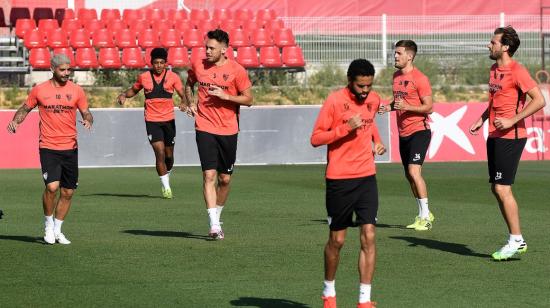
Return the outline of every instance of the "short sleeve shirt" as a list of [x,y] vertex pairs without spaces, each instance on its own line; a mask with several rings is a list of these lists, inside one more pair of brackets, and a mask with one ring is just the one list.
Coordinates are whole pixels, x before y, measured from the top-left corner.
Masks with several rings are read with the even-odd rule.
[[[394,72],[393,83],[393,91],[394,101],[402,101],[410,105],[417,106],[422,106],[421,98],[432,95],[431,85],[427,77],[415,67],[411,72],[404,74],[400,71]],[[409,111],[396,110],[399,136],[404,137],[408,136],[418,131],[429,129],[429,125],[428,122],[429,118],[427,114],[421,114]]]
[[83,110],[88,109],[88,103],[83,89],[69,80],[64,86],[58,87],[54,86],[51,79],[35,86],[31,91],[25,103],[28,108],[39,107],[40,126],[39,148],[58,150],[69,150],[77,148],[76,109]]
[[[154,98],[145,100],[144,116],[146,121],[155,122],[162,122],[174,120],[174,102],[172,98]],[[164,90],[172,94],[175,90],[183,91],[183,86],[180,77],[175,73],[171,71],[165,70],[166,74],[164,85]],[[153,83],[150,70],[139,75],[137,80],[133,86],[136,89],[144,89],[145,94],[153,91]],[[157,84],[161,82],[164,76],[164,72],[159,76],[153,75]]]
[[219,66],[212,64],[205,60],[200,60],[193,63],[191,69],[188,74],[188,82],[191,84],[198,83],[198,111],[195,117],[195,126],[197,130],[219,135],[233,135],[238,133],[238,127],[239,105],[232,102],[223,100],[215,96],[208,95],[208,92],[212,85],[218,86],[228,94],[234,96],[239,94],[251,87],[251,83],[245,68],[233,60],[227,59],[223,65]]
[[494,138],[504,138],[508,139],[523,138],[527,136],[525,127],[525,123],[523,119],[518,122],[511,128],[504,130],[497,130],[494,125],[494,121],[496,117],[503,118],[512,118],[523,109],[526,99],[526,93],[530,90],[537,86],[536,82],[532,79],[527,69],[514,60],[508,65],[503,67],[499,67],[495,64],[491,67],[489,83],[489,137]]

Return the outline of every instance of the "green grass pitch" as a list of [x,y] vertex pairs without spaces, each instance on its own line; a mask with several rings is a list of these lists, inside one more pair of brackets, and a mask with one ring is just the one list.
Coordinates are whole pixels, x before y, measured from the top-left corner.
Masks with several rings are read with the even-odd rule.
[[[263,307],[290,308],[319,307],[323,276],[323,249],[328,233],[324,203],[324,165],[303,166],[241,166],[236,169],[231,195],[222,217],[226,240],[207,241],[208,223],[202,195],[200,169],[195,167],[177,167],[171,178],[174,200],[160,200],[160,184],[154,168],[81,169],[80,183],[63,230],[73,244],[67,246],[42,244],[43,220],[40,197],[43,189],[39,170],[0,170],[0,207],[6,214],[0,222],[0,307]],[[493,262],[489,255],[506,242],[507,231],[487,182],[485,163],[427,163],[424,167],[424,175],[428,185],[431,208],[436,217],[433,231],[417,232],[402,228],[413,220],[417,209],[398,164],[379,164],[377,174],[380,196],[377,235],[377,264],[372,294],[379,307],[545,307],[550,307],[550,162],[521,162],[513,189],[520,206],[523,233],[529,246],[528,252],[520,258],[506,262]],[[336,282],[339,307],[355,307],[358,294],[357,258],[359,245],[357,229],[350,229],[342,254]]]

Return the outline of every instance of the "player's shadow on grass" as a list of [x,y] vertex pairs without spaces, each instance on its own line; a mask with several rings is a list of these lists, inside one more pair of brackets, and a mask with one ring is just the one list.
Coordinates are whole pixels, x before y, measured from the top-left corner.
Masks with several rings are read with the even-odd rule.
[[272,308],[307,308],[311,307],[305,304],[289,300],[283,299],[268,298],[246,297],[241,297],[235,300],[231,300],[230,303],[232,306],[245,307]]
[[163,231],[141,230],[124,230],[123,233],[126,233],[134,235],[150,236],[165,237],[177,237],[194,239],[207,240],[207,241],[212,240],[212,238],[206,235],[198,235],[187,232],[173,231]]
[[382,224],[376,224],[376,227],[379,228],[388,228],[403,229],[407,229],[406,226],[402,225],[398,225]]
[[110,193],[97,193],[93,194],[86,194],[80,195],[85,197],[96,196],[116,197],[129,198],[147,198],[160,199],[163,197],[159,196],[155,196],[143,194],[128,194]]
[[24,242],[32,243],[45,244],[45,243],[41,237],[20,236],[8,235],[0,235],[0,240],[8,240]]
[[487,254],[478,253],[473,251],[464,244],[444,242],[435,240],[403,236],[391,236],[388,238],[403,240],[410,242],[410,246],[423,246],[427,248],[453,253],[466,256],[478,257],[485,258],[490,258],[491,256]]

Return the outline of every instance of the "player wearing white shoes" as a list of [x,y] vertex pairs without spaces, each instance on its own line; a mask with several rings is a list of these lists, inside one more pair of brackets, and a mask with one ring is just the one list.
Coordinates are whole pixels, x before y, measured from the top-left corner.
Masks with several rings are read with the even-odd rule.
[[[138,94],[141,89],[144,89],[145,101],[145,106],[144,110],[146,127],[148,138],[155,154],[156,162],[156,169],[162,185],[161,189],[163,198],[172,199],[172,192],[169,181],[170,176],[174,161],[174,151],[176,131],[174,108],[173,93],[176,92],[183,99],[184,95],[182,82],[177,74],[166,69],[167,51],[162,48],[156,48],[151,51],[151,61],[152,69],[141,74],[133,86],[122,93],[118,96],[117,100],[120,105],[124,104],[126,98],[130,98]],[[184,110],[188,107],[182,104],[180,110]]]
[[418,207],[418,214],[413,223],[406,228],[422,231],[431,230],[435,216],[429,211],[427,186],[422,175],[422,167],[431,139],[431,131],[428,123],[429,115],[432,111],[432,91],[428,78],[414,66],[413,62],[417,52],[417,46],[415,42],[410,40],[401,40],[396,43],[394,54],[395,66],[398,70],[393,75],[393,92],[394,100],[390,105],[380,105],[380,113],[396,110],[397,122],[399,134],[399,150],[406,177],[409,183]]
[[[195,115],[196,140],[203,174],[203,192],[210,223],[210,237],[221,240],[224,236],[220,223],[220,215],[229,194],[231,177],[236,158],[240,105],[251,106],[253,99],[251,91],[251,83],[245,69],[235,61],[228,59],[225,55],[229,42],[229,35],[222,30],[218,29],[207,33],[206,48],[206,59],[197,61],[191,64],[185,88],[185,92],[188,102],[192,102],[191,107]],[[193,96],[194,84],[198,84],[198,105]]]
[[[526,252],[527,245],[521,234],[519,214],[519,208],[512,192],[512,186],[527,137],[524,119],[533,114],[545,106],[544,98],[539,88],[526,69],[512,58],[520,45],[520,39],[512,26],[496,28],[488,46],[490,53],[489,57],[497,62],[491,67],[489,83],[489,105],[487,109],[477,121],[471,125],[470,132],[475,136],[481,128],[485,120],[489,119],[489,135],[487,141],[487,153],[489,176],[492,191],[498,203],[509,232],[508,243],[491,255],[496,260],[506,260],[517,254]],[[526,105],[526,96],[530,97],[531,101]]]
[[[93,122],[93,118],[88,108],[87,100],[83,88],[68,80],[71,73],[70,60],[66,55],[56,54],[51,58],[51,69],[54,75],[51,79],[32,88],[27,100],[17,111],[7,128],[10,133],[14,133],[32,109],[38,106],[40,119],[39,153],[43,178],[46,187],[43,194],[43,209],[45,217],[45,243],[52,244],[56,243],[67,244],[71,243],[61,231],[61,227],[70,208],[73,194],[78,185],[78,154],[77,143],[76,110],[80,111],[83,120],[78,121],[87,129],[91,129]],[[55,200],[59,190],[59,198]]]

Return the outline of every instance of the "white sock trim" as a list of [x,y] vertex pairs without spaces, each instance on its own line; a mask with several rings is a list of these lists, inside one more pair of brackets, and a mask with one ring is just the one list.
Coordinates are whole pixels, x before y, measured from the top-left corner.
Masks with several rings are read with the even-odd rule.
[[359,303],[365,303],[371,301],[371,284],[366,284],[360,283],[359,292]]
[[421,208],[421,216],[419,216],[423,219],[427,219],[429,217],[429,213],[428,198],[420,198],[419,201]]
[[56,218],[54,220],[54,233],[57,234],[61,233],[61,227],[63,223],[63,220],[60,220]]
[[163,186],[163,188],[168,189],[170,188],[169,179],[169,174],[165,174],[165,175],[159,177],[161,181],[161,183]]
[[220,225],[219,220],[217,213],[217,208],[208,208],[207,211],[209,216],[210,226],[211,227]]
[[331,281],[324,280],[324,283],[323,296],[328,297],[332,297],[336,296],[335,285],[335,280]]

